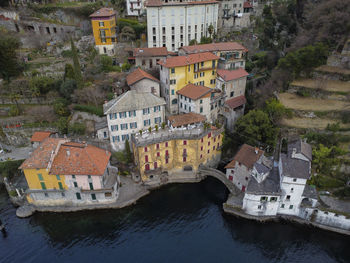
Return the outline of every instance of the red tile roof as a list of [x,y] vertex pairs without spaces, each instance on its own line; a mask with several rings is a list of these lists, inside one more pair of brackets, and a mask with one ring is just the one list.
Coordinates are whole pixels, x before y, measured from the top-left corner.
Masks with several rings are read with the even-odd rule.
[[184,46],[180,48],[188,54],[195,53],[209,52],[222,51],[227,51],[242,50],[245,52],[249,51],[244,46],[236,42],[220,42],[218,43],[203,44],[188,46]]
[[219,57],[210,52],[204,52],[206,53],[196,54],[191,54],[184,56],[180,56],[170,57],[168,58],[164,61],[159,61],[158,64],[168,68],[189,65],[206,61],[213,60],[217,60],[220,58]]
[[210,95],[213,90],[213,89],[203,86],[198,85],[198,86],[191,83],[189,84],[188,84],[176,93],[179,94],[194,100],[196,100],[205,96],[210,96]]
[[206,119],[207,118],[203,115],[192,112],[189,113],[176,115],[170,116],[169,115],[168,119],[173,127],[177,127],[186,126],[190,124],[199,123],[204,122]]
[[177,2],[173,1],[166,3],[160,0],[148,0],[145,5],[147,7],[156,7],[165,6],[182,5],[199,5],[210,4],[214,4],[218,3],[218,1],[210,0],[197,1],[181,2]]
[[37,132],[34,132],[34,133],[31,138],[31,142],[41,142],[47,138],[50,137],[51,133],[52,134],[54,133],[50,131],[41,131]]
[[20,169],[37,169],[35,168],[42,169],[47,168],[49,162],[52,154],[60,143],[65,142],[65,140],[61,138],[47,138],[40,144],[38,148],[36,148],[29,158],[26,159],[19,168]]
[[168,54],[167,48],[165,47],[154,47],[150,48],[134,48],[133,51],[133,56],[136,57],[150,57],[161,56],[165,56],[165,58]]
[[110,152],[94,146],[81,143],[76,143],[68,142],[61,145],[60,149],[55,157],[50,170],[50,174],[67,175],[98,175],[102,176],[108,164],[111,154]]
[[159,80],[148,73],[139,68],[138,68],[132,72],[131,73],[127,75],[126,79],[127,83],[129,86],[145,78],[158,82],[159,82]]
[[245,104],[246,103],[246,99],[244,95],[236,97],[235,97],[226,101],[225,102],[226,105],[232,109],[234,109]]
[[221,77],[222,77],[224,81],[230,81],[232,80],[241,78],[250,75],[242,68],[238,68],[240,69],[231,70],[221,69],[217,69],[217,74]]
[[234,168],[236,164],[236,163],[245,165],[248,169],[252,169],[254,165],[264,153],[265,152],[255,147],[249,146],[251,145],[244,144],[240,149],[231,162],[225,166],[225,169],[230,168]]
[[253,8],[252,4],[251,3],[247,1],[248,2],[244,2],[243,7],[244,8]]
[[94,17],[109,17],[117,14],[116,13],[112,8],[106,8],[104,7],[96,11],[92,14],[89,16],[93,18]]

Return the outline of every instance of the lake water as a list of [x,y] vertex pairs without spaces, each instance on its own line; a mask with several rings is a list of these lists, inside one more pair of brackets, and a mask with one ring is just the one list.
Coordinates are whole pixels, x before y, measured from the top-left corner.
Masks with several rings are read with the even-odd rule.
[[72,213],[38,213],[28,219],[20,219],[15,216],[15,209],[10,203],[4,188],[0,189],[0,219],[5,223],[8,232],[7,237],[0,236],[0,262],[162,262],[299,262],[350,262],[350,237],[345,236],[313,228],[285,222],[279,223],[258,223],[238,218],[225,214],[222,209],[222,203],[226,200],[228,192],[220,182],[211,177],[202,182],[195,184],[179,184],[169,185],[153,192],[139,201],[136,205],[120,210],[101,210]]

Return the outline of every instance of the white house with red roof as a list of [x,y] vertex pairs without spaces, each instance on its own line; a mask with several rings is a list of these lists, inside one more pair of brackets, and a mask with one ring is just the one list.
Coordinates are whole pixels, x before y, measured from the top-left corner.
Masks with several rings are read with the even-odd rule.
[[140,93],[148,93],[146,92],[152,93],[157,96],[160,96],[160,89],[159,80],[150,74],[139,68],[127,75],[126,79],[127,83],[130,88],[130,90],[135,90]]

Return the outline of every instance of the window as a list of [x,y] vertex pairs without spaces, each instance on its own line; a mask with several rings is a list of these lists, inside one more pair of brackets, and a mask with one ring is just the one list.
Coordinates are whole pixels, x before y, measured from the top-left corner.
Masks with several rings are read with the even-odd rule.
[[258,205],[258,209],[261,210],[262,206],[260,205]]
[[43,181],[43,178],[42,174],[38,174],[38,177],[40,181]]
[[154,112],[156,112],[160,111],[160,106],[154,106]]
[[148,148],[146,147],[144,147],[144,152],[147,152],[148,150]]
[[202,98],[200,101],[200,104],[204,103],[203,102]]
[[61,194],[62,197],[65,197],[65,193],[63,191]]
[[290,204],[289,209],[293,209],[293,205],[291,205]]
[[174,74],[175,72],[175,68],[171,68],[171,73]]
[[149,164],[147,164],[146,163],[145,168],[146,171],[150,170],[150,168]]
[[74,187],[77,188],[78,186],[77,182],[73,182]]
[[298,180],[295,178],[294,177],[293,182],[296,182]]
[[150,109],[149,108],[145,108],[144,110],[143,108],[143,115],[151,114],[150,113]]
[[91,198],[93,201],[96,200],[96,194],[92,193],[94,194],[91,194]]
[[273,202],[277,201],[277,197],[270,197],[270,201]]
[[93,184],[90,182],[89,185],[90,190],[94,190]]
[[286,201],[290,201],[291,196],[289,195],[286,196]]
[[113,130],[118,131],[118,125],[111,125],[111,131],[115,131]]
[[215,84],[216,80],[215,79],[211,79],[210,82],[210,84]]
[[160,152],[157,152],[157,157],[160,157]]
[[75,175],[72,175],[72,179],[76,179]]
[[144,67],[146,63],[145,60],[142,60],[142,64]]
[[201,151],[203,151],[203,146],[201,146]]
[[172,102],[173,106],[175,104],[177,104],[177,99],[173,99]]
[[62,190],[63,190],[63,186],[61,182],[58,182],[59,189]]
[[205,66],[204,65],[204,62],[201,62],[201,67]]
[[159,149],[160,147],[160,145],[158,144],[156,144],[156,149]]
[[45,190],[46,190],[46,186],[44,182],[40,182],[41,186],[42,189]]
[[80,193],[76,193],[77,200],[81,200],[81,196]]
[[137,128],[137,122],[132,122],[134,123],[130,123],[130,129],[134,129]]
[[293,193],[294,189],[295,188],[291,188],[290,192]]
[[144,120],[144,126],[150,126],[151,125],[151,121],[149,118],[148,120]]
[[122,130],[127,130],[128,128],[128,124],[120,124],[121,131]]
[[183,157],[183,162],[186,162],[186,157]]
[[183,145],[187,145],[187,141],[185,139],[183,142]]
[[160,124],[161,122],[161,117],[158,117],[154,119],[155,124]]
[[283,204],[282,203],[281,208],[285,208],[285,204]]
[[171,91],[171,95],[175,95],[175,92],[173,88]]
[[200,107],[200,113],[203,113],[203,107]]
[[145,161],[147,164],[148,160],[148,155],[145,155]]
[[170,85],[175,85],[176,83],[176,79],[171,79],[170,81]]
[[102,27],[104,27],[104,22],[99,22],[99,26]]
[[215,68],[216,64],[216,61],[214,59],[212,62],[212,68]]
[[212,71],[212,75],[215,75],[215,71]]
[[266,196],[262,196],[260,199],[260,201],[267,201],[267,197]]
[[165,147],[168,147],[168,142],[165,142]]
[[208,142],[208,146],[210,146],[210,142]]
[[157,163],[158,162],[154,162],[154,169],[157,169],[158,168]]
[[46,197],[49,197],[48,193],[44,193],[45,198]]
[[135,117],[136,116],[136,112],[134,109],[133,111],[129,111],[129,117]]
[[230,93],[230,97],[233,97],[234,95],[234,91],[231,91]]
[[120,112],[119,114],[120,118],[126,118],[127,116],[126,112]]

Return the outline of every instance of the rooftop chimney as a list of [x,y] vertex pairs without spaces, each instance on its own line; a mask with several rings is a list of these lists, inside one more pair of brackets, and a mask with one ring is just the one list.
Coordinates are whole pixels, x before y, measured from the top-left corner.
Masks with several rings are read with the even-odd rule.
[[70,155],[70,150],[68,148],[66,151],[68,158]]
[[255,154],[259,154],[258,153],[259,148],[255,147]]

